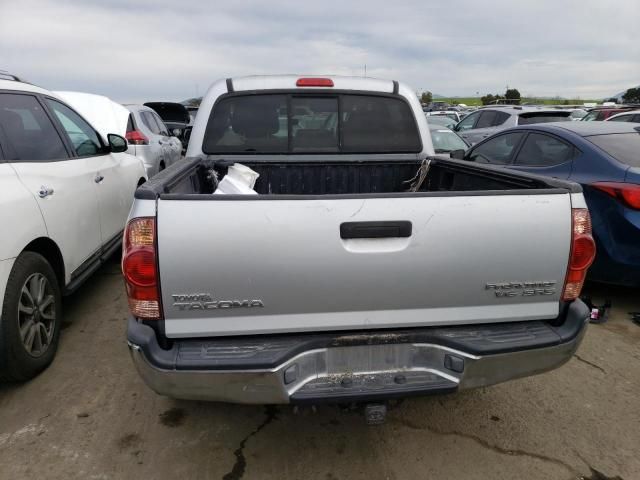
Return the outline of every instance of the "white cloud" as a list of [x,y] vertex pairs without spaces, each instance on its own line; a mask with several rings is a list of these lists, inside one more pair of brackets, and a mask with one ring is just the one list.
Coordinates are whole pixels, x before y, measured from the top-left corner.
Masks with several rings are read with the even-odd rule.
[[622,0],[614,3],[595,0],[541,0],[526,3],[503,0],[428,2],[417,0],[391,3],[387,1],[353,2],[326,0],[319,2],[265,2],[256,0],[222,3],[166,0],[110,1],[0,0],[0,66],[48,88],[102,93],[120,101],[179,100],[201,93],[219,77],[266,73],[317,73],[362,74],[365,63],[369,75],[403,80],[415,87],[453,96],[502,91],[507,84],[531,95],[604,97],[640,83],[640,44],[635,40],[636,24],[640,14],[640,1]]

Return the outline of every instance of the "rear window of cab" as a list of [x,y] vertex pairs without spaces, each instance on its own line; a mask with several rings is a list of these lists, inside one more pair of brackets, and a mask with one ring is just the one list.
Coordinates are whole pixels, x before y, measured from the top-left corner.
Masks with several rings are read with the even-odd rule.
[[409,104],[400,97],[376,95],[275,93],[271,94],[235,95],[222,97],[214,106],[206,128],[203,143],[203,152],[207,154],[243,154],[348,153],[417,153],[423,150],[415,118]]

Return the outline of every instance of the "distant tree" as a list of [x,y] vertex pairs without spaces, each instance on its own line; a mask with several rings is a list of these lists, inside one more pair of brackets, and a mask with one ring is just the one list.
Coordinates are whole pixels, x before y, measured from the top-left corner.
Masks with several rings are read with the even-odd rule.
[[424,104],[428,104],[432,102],[433,101],[433,97],[432,92],[428,91],[424,91],[426,92],[423,92],[420,98],[421,102]]
[[488,94],[486,95],[481,97],[481,101],[483,105],[488,105],[492,103],[495,99],[495,98],[492,94]]
[[494,95],[490,94],[488,94],[480,98],[483,105],[487,105],[499,103],[505,99],[505,97],[498,94]]
[[636,87],[638,88],[632,88],[628,89],[622,97],[624,103],[640,103],[640,87]]
[[509,104],[519,104],[521,99],[521,97],[520,93],[517,89],[513,88],[514,89],[506,89],[505,96],[505,97],[508,101]]
[[618,103],[618,98],[616,97],[613,97],[606,99],[605,102]]

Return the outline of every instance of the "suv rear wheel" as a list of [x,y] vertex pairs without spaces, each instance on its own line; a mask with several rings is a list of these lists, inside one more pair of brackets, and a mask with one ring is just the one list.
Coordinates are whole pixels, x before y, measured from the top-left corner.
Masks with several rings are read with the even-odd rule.
[[34,252],[23,252],[16,260],[8,279],[0,321],[0,381],[24,381],[34,377],[51,363],[56,353],[60,331],[62,309],[60,287],[53,269],[44,257]]

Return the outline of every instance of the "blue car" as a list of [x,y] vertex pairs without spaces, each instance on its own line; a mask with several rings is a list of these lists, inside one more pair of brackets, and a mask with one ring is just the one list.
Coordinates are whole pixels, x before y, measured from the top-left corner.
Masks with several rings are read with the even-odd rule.
[[581,184],[592,219],[593,231],[597,247],[597,257],[589,272],[589,280],[629,286],[640,286],[640,124],[627,122],[563,122],[521,126],[507,129],[477,144],[466,152],[464,159],[481,163],[488,163],[537,174],[567,179]]

